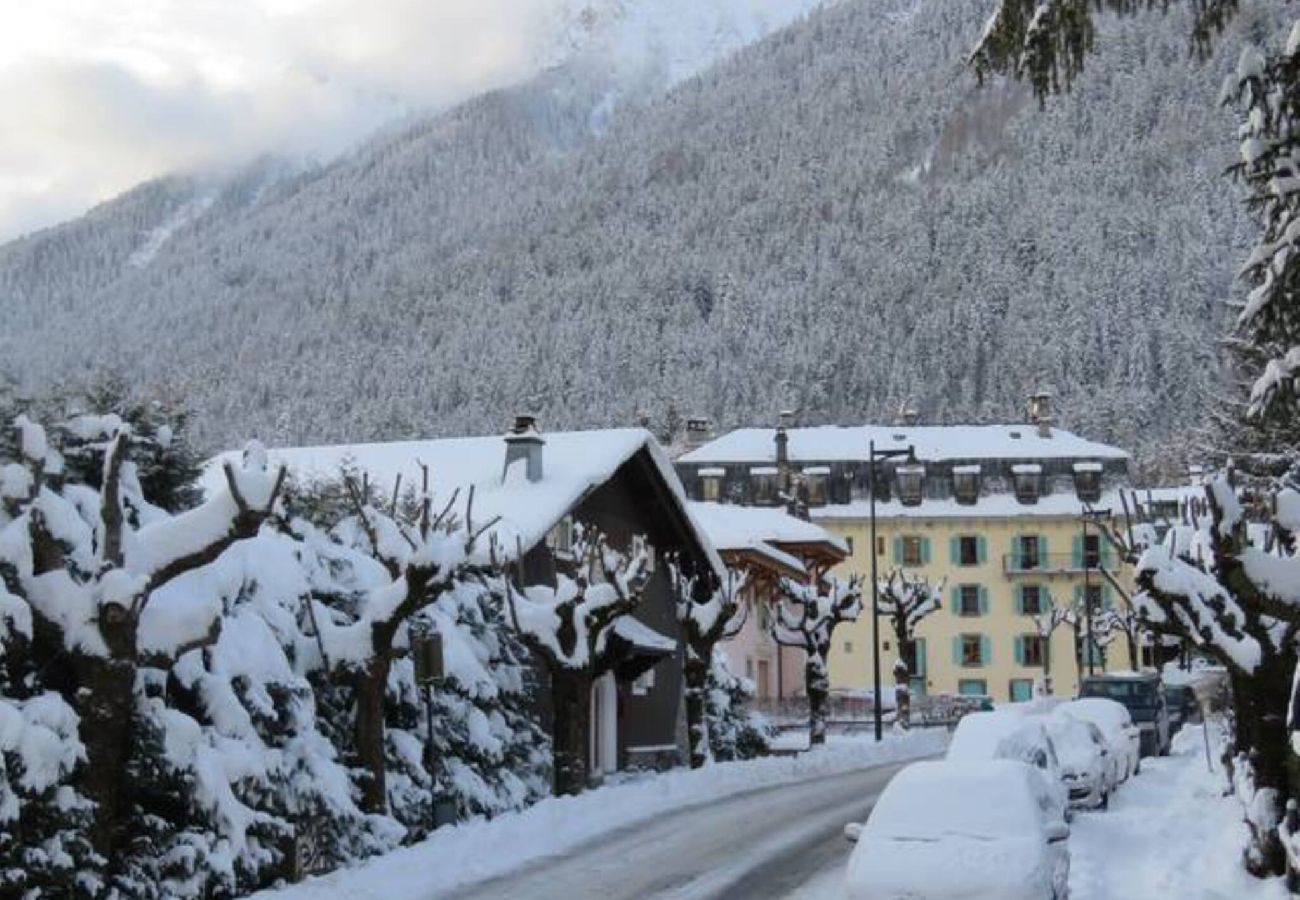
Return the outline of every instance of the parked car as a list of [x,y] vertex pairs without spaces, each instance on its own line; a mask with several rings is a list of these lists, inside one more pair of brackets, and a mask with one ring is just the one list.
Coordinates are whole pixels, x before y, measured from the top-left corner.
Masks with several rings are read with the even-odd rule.
[[1081,681],[1080,696],[1106,698],[1120,703],[1128,710],[1133,721],[1140,729],[1140,751],[1142,756],[1165,755],[1169,752],[1171,734],[1169,717],[1160,676],[1155,673],[1133,673],[1087,676]]
[[1171,739],[1184,724],[1201,722],[1201,709],[1194,690],[1190,684],[1165,684],[1164,689],[1165,700],[1169,718]]
[[1110,794],[1119,783],[1118,760],[1111,752],[1106,738],[1094,723],[1073,717],[1068,712],[1058,711],[1044,717],[1043,722],[1056,750],[1062,778],[1071,807],[1108,809]]
[[1044,819],[1031,782],[1031,768],[1008,759],[979,762],[918,762],[901,771],[887,786],[860,832],[848,865],[845,895],[852,900],[936,900],[983,897],[1005,900],[1061,900],[1068,895],[1069,825],[1061,819]]
[[1048,818],[1069,818],[1069,801],[1054,745],[1039,717],[1027,717],[1017,711],[999,710],[968,714],[958,723],[946,755],[947,760],[958,762],[978,762],[998,759],[1013,760],[1026,764],[1034,770],[1035,794]]
[[1141,763],[1140,744],[1140,731],[1133,723],[1128,710],[1119,702],[1099,697],[1089,697],[1074,700],[1060,706],[1059,711],[1095,725],[1104,736],[1111,752],[1119,762],[1117,769],[1120,783],[1132,775],[1140,772]]

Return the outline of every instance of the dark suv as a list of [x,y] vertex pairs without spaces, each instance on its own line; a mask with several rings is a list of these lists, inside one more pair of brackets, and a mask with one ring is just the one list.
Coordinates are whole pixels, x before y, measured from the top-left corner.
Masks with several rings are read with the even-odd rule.
[[1117,701],[1127,708],[1134,723],[1140,729],[1140,751],[1142,756],[1165,755],[1169,752],[1171,733],[1169,716],[1161,678],[1156,674],[1129,673],[1092,676],[1081,679],[1080,697],[1101,697]]

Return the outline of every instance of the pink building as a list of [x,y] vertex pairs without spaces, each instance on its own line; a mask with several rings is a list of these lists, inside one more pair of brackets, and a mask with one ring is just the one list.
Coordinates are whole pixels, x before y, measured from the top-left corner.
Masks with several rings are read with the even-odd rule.
[[776,585],[782,576],[802,580],[818,577],[846,558],[849,551],[843,540],[811,522],[793,516],[778,508],[741,506],[706,502],[690,503],[690,512],[729,567],[748,572],[747,598],[752,605],[745,626],[735,638],[721,645],[732,671],[754,681],[759,700],[778,699],[803,695],[805,655],[801,650],[777,645],[770,635],[770,605]]

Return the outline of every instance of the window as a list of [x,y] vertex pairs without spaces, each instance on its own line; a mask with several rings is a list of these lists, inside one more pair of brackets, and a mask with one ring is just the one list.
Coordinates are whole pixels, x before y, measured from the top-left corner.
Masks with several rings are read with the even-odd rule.
[[552,550],[556,555],[566,555],[571,554],[574,530],[572,518],[566,516],[553,527],[549,536],[549,543]]
[[1040,568],[1040,543],[1037,535],[1023,535],[1018,538],[1018,568],[1025,570],[1031,570]]
[[979,635],[966,634],[959,637],[961,654],[960,664],[965,667],[978,667],[985,664],[983,649],[984,639]]
[[747,657],[745,665],[746,673],[746,677],[752,679],[754,674],[754,661],[752,657]]
[[1033,683],[1031,679],[1011,679],[1009,683],[1009,697],[1011,702],[1026,702],[1031,700],[1033,696]]
[[756,605],[756,614],[758,629],[761,634],[766,635],[770,634],[772,623],[772,613],[767,603],[759,602]]
[[755,467],[750,470],[753,492],[753,501],[755,505],[766,506],[776,506],[779,500],[778,479],[778,470],[774,467]]
[[1020,648],[1020,664],[1029,667],[1042,667],[1044,663],[1045,639],[1036,634],[1021,636],[1019,640]]
[[882,652],[888,652],[890,649],[890,641],[886,640],[882,642]]
[[923,538],[918,536],[903,536],[901,540],[901,564],[911,566],[920,566],[924,564],[924,547]]
[[843,539],[845,543],[848,553],[851,556],[854,552],[854,540],[852,536],[845,536]]
[[1016,497],[1019,502],[1026,504],[1036,503],[1039,497],[1041,476],[1041,467],[1036,464],[1018,464],[1012,466],[1012,471]]
[[954,466],[953,471],[953,483],[954,497],[959,504],[972,505],[976,503],[979,495],[980,477],[980,466]]
[[962,566],[974,566],[980,564],[979,538],[974,536],[962,536],[958,539],[958,564]]
[[977,616],[981,614],[981,593],[979,585],[961,585],[958,589],[958,615],[965,616]]
[[1091,609],[1095,612],[1103,609],[1103,590],[1101,585],[1097,584],[1089,584],[1084,587],[1082,595],[1085,603],[1085,609]]
[[852,641],[845,640],[843,646],[843,652],[846,654],[852,654],[854,645]]
[[701,499],[707,502],[719,502],[722,492],[722,479],[718,476],[702,476],[701,481]]
[[1021,613],[1025,615],[1038,615],[1042,613],[1044,608],[1042,587],[1035,585],[1024,585],[1020,587],[1021,597]]
[[1083,535],[1082,562],[1083,567],[1090,569],[1100,568],[1101,562],[1101,540],[1100,535],[1094,534]]
[[958,683],[958,693],[963,696],[987,696],[987,683],[982,679],[961,679]]
[[1086,502],[1095,502],[1100,499],[1102,468],[1101,463],[1075,463],[1074,468],[1074,477],[1076,493],[1080,500]]
[[633,695],[639,696],[643,696],[649,693],[655,687],[655,669],[652,667],[641,674],[632,682],[631,689]]
[[829,467],[810,467],[803,470],[803,476],[806,504],[811,507],[827,505],[827,484],[830,473]]
[[899,466],[896,470],[896,475],[900,503],[906,506],[914,506],[922,504],[925,470],[923,466]]
[[876,556],[885,556],[885,538],[878,536],[877,541]]

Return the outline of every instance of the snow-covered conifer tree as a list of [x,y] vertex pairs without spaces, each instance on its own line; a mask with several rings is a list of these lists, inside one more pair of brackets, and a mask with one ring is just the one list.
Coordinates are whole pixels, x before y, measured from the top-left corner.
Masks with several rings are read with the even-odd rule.
[[827,663],[834,631],[840,623],[855,621],[863,609],[861,579],[855,577],[846,582],[827,575],[810,584],[786,578],[781,580],[771,628],[774,640],[780,645],[803,649],[806,655],[805,675],[810,714],[810,745],[825,743],[826,731],[826,703],[829,697],[829,679]]
[[753,682],[730,671],[725,653],[721,647],[715,646],[709,671],[706,710],[710,748],[713,759],[720,761],[742,760],[767,755],[773,733],[771,727],[763,716],[745,707],[755,695]]

